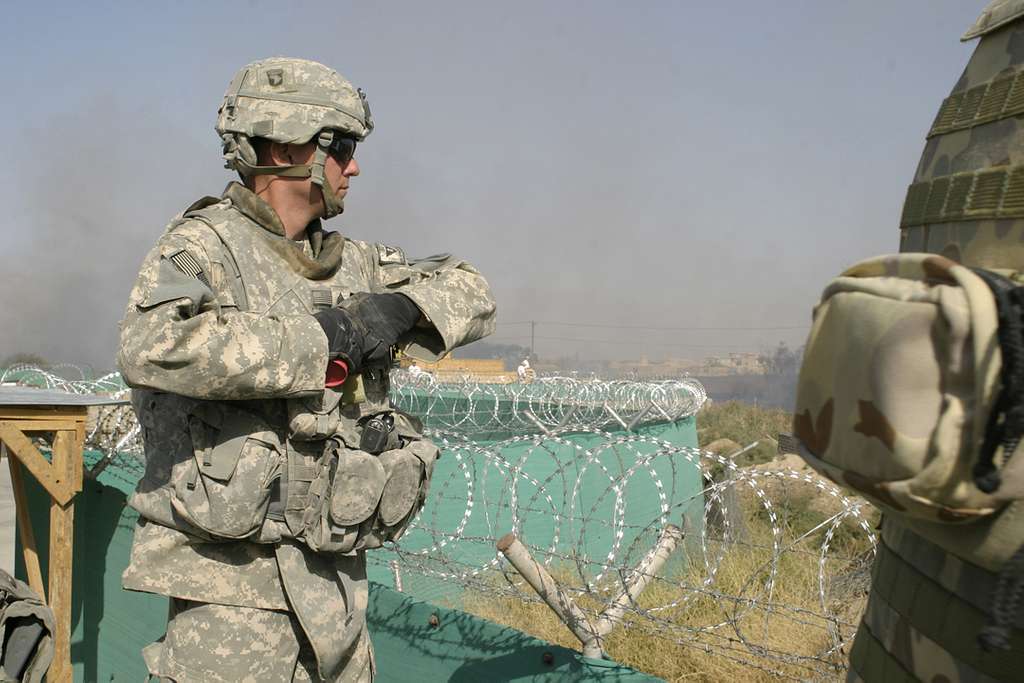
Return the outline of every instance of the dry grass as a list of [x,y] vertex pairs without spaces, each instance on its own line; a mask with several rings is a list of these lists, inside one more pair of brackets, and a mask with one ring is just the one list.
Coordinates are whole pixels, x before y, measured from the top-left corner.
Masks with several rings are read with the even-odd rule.
[[719,403],[713,402],[703,408],[697,417],[698,439],[702,447],[719,439],[731,439],[740,445],[745,446],[755,441],[761,441],[757,447],[745,453],[736,460],[736,465],[745,466],[770,461],[775,455],[777,434],[791,431],[792,414],[782,409],[757,407],[749,404],[733,401]]
[[[630,612],[605,643],[610,658],[669,681],[764,681],[777,679],[770,671],[800,680],[842,680],[848,645],[866,598],[869,545],[865,534],[849,519],[834,534],[825,573],[827,603],[823,609],[819,585],[819,553],[826,530],[811,531],[838,510],[823,501],[813,486],[786,484],[769,491],[783,548],[770,594],[767,589],[773,536],[771,518],[752,493],[739,490],[746,535],[744,542],[721,547],[711,540],[707,552],[713,559],[721,549],[724,555],[710,584],[700,548],[690,543],[675,552],[687,555],[672,574],[651,584],[639,600],[642,610],[679,602],[677,606],[643,615]],[[464,610],[563,646],[579,649],[579,642],[542,602],[479,592],[465,594]],[[731,402],[709,407],[698,419],[701,444],[725,437],[744,444],[788,429],[789,417],[784,411],[760,409]],[[556,566],[551,573],[569,591],[582,585],[580,577],[569,566]],[[596,614],[613,595],[583,595],[577,602],[590,615]],[[824,655],[834,642],[834,625],[824,614],[832,614],[839,622],[845,650]],[[774,447],[767,453],[752,453],[751,461],[772,459]],[[534,597],[528,586],[520,585],[521,592]]]
[[[828,632],[828,621],[822,617],[817,555],[813,552],[787,552],[780,555],[771,595],[767,591],[770,526],[757,514],[747,515],[749,544],[729,544],[712,584],[705,588],[706,572],[698,552],[689,554],[688,569],[651,584],[638,601],[643,610],[678,602],[677,606],[651,613],[660,623],[631,612],[605,642],[610,658],[669,681],[776,681],[773,670],[800,680],[820,679],[828,664],[844,666],[846,657],[841,653],[821,657],[833,641]],[[579,643],[544,603],[468,592],[463,607],[466,611],[566,647],[579,649]],[[863,574],[854,595],[831,593],[828,610],[846,624],[841,629],[845,638],[850,637],[864,603]],[[585,595],[576,602],[590,615],[596,614],[613,595]],[[552,572],[560,584],[570,589],[581,585],[579,575],[563,565]],[[826,575],[850,572],[852,563],[842,555],[830,563]],[[785,660],[787,655],[822,659],[802,664]],[[809,539],[805,550],[812,551],[821,545],[817,539]],[[786,529],[784,536],[791,538],[807,529]],[[519,585],[522,592],[533,597],[528,586]],[[697,632],[724,623],[706,633]],[[719,549],[713,546],[709,550],[713,556]],[[755,600],[753,608],[746,600]]]

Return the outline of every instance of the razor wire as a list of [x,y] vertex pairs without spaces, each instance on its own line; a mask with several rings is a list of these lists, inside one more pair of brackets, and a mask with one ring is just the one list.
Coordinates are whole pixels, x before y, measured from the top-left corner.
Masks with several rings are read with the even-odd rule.
[[[641,382],[540,378],[528,383],[494,384],[466,379],[450,383],[396,369],[391,376],[393,404],[424,420],[425,430],[442,448],[426,504],[401,540],[369,554],[371,577],[392,577],[395,586],[420,599],[450,604],[498,621],[514,609],[527,609],[531,620],[551,619],[542,600],[495,546],[499,539],[512,532],[589,623],[610,622],[623,630],[773,677],[801,680],[832,680],[842,674],[867,587],[876,539],[869,520],[869,506],[806,470],[737,467],[732,459],[661,439],[658,430],[697,413],[707,396],[695,380]],[[99,469],[114,463],[108,474],[131,481],[141,476],[144,460],[138,425],[129,405],[100,408],[90,421],[87,446],[102,453]],[[24,366],[0,372],[0,379],[71,392],[127,396],[127,388],[116,373],[95,380],[67,379],[54,372]],[[660,541],[671,526],[680,528],[684,537],[660,570],[646,570]],[[813,515],[790,507],[794,498],[819,508]],[[614,649],[615,629],[602,641]],[[641,594],[631,592],[638,582],[647,585]],[[510,623],[529,632],[531,624]]]
[[569,427],[592,428],[616,424],[625,429],[632,429],[642,424],[675,421],[695,414],[708,398],[702,384],[694,379],[686,378],[655,382],[554,377],[539,377],[529,382],[491,383],[467,377],[463,380],[443,381],[426,372],[414,374],[402,368],[391,373],[392,400],[400,409],[422,418],[426,427],[439,431],[450,431],[476,438],[497,434],[526,434]]
[[[396,408],[422,419],[428,433],[450,431],[475,439],[516,434],[528,434],[567,427],[588,429],[597,426],[616,425],[630,429],[649,424],[672,422],[696,414],[707,398],[704,388],[698,381],[689,378],[658,382],[644,382],[556,377],[540,378],[528,383],[492,384],[467,378],[452,382],[440,381],[426,371],[417,376],[403,369],[394,369],[390,378],[392,401]],[[125,468],[137,470],[143,457],[140,431],[130,408],[122,405],[93,409],[85,446],[102,453],[104,462],[119,461]],[[86,374],[77,366],[66,364],[55,368],[44,369],[29,365],[17,365],[0,371],[0,384],[12,383],[77,394],[94,394],[127,399],[130,390],[116,371],[91,380],[81,378]],[[80,379],[68,379],[67,374],[77,375]]]
[[[389,570],[413,596],[439,601],[452,601],[451,586],[460,586],[463,608],[497,620],[520,604],[536,604],[532,620],[545,617],[544,601],[494,547],[499,538],[511,531],[581,613],[574,621],[598,622],[618,600],[615,622],[647,637],[698,650],[774,676],[799,680],[832,680],[846,670],[846,656],[860,615],[856,609],[866,590],[876,540],[863,502],[846,498],[834,485],[806,471],[739,468],[731,459],[642,434],[563,430],[480,445],[452,433],[441,438],[446,456],[458,463],[443,476],[435,475],[429,500],[410,530],[390,551],[369,554],[370,563]],[[680,527],[686,536],[662,571],[641,576],[647,587],[640,595],[629,594],[669,524]],[[804,498],[829,501],[828,511],[813,519],[794,519],[777,504],[785,488],[801,487]],[[748,528],[736,529],[727,501],[742,505]],[[802,586],[783,585],[794,579],[793,566],[800,566]],[[462,507],[458,524],[444,511]],[[850,552],[850,537],[859,540],[857,552]]]

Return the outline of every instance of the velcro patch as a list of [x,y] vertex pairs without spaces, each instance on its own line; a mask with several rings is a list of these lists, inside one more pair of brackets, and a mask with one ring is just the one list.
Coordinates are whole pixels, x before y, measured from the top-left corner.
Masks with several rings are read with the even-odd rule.
[[311,300],[314,308],[327,308],[333,306],[333,292],[328,288],[315,288],[311,290]]
[[168,258],[174,266],[185,275],[197,279],[208,287],[211,286],[207,276],[203,271],[201,267],[193,256],[186,251],[179,251]]
[[397,247],[377,243],[376,247],[380,264],[385,265],[396,264],[407,265],[407,260],[404,251]]

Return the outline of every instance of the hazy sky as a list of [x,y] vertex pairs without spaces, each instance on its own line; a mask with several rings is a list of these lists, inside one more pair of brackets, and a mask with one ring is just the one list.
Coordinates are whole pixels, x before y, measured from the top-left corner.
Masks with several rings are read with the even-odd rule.
[[[976,45],[957,42],[985,4],[961,0],[716,2],[313,3],[311,2],[7,3],[0,32],[4,93],[0,117],[6,151],[2,177],[0,357],[19,350],[111,368],[122,309],[141,260],[171,217],[203,194],[219,194],[231,176],[221,165],[214,125],[218,105],[232,73],[249,61],[272,55],[300,56],[328,63],[369,93],[377,129],[357,153],[363,174],[353,182],[344,215],[327,225],[354,237],[402,245],[412,256],[451,250],[474,262],[489,279],[499,303],[498,342],[529,343],[529,326],[514,323],[536,319],[539,355],[579,352],[584,357],[701,357],[709,353],[802,343],[812,306],[827,279],[856,259],[898,249],[898,214],[932,118]],[[736,330],[638,330],[584,325],[696,328],[744,327]]]

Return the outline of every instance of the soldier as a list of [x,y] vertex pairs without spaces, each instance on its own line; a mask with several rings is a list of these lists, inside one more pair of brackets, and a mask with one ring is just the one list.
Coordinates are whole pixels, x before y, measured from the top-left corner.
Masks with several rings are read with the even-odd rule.
[[495,306],[484,278],[470,264],[446,254],[411,261],[399,248],[353,240],[323,229],[319,220],[340,214],[352,179],[360,174],[354,149],[374,128],[366,98],[339,74],[317,62],[276,57],[247,65],[235,75],[222,102],[217,123],[227,167],[238,172],[244,183],[231,182],[221,197],[202,198],[171,223],[143,264],[122,321],[118,360],[143,431],[147,470],[128,504],[141,514],[123,587],[170,597],[167,635],[143,651],[151,675],[171,681],[372,680],[375,666],[365,623],[367,596],[365,551],[400,536],[423,502],[437,449],[422,436],[419,421],[392,408],[387,395],[393,348],[428,362],[494,331]]
[[902,255],[862,261],[831,283],[817,308],[801,375],[794,428],[806,460],[829,477],[867,496],[885,511],[867,606],[850,652],[849,681],[922,681],[938,683],[1024,680],[1024,514],[1020,438],[1024,431],[1022,307],[1024,250],[1024,0],[994,0],[962,40],[980,39],[976,51],[934,120],[900,220]]
[[[999,583],[1013,585],[1024,577],[1020,563],[1024,546],[1024,501],[1017,500],[995,515],[969,524],[951,524],[891,515],[884,519],[869,603],[852,649],[850,680],[1004,681],[1024,679],[1024,602],[1018,600],[1024,585],[1001,592]],[[1014,198],[1019,177],[1024,177],[1019,151],[1024,140],[1021,116],[1024,112],[1024,0],[994,0],[961,40],[981,39],[971,59],[935,118],[901,218],[901,252],[936,252],[965,265],[1010,273],[1024,271],[1024,210]],[[968,187],[962,202],[953,189],[942,202],[947,187]]]

